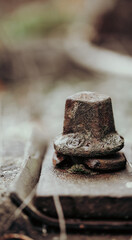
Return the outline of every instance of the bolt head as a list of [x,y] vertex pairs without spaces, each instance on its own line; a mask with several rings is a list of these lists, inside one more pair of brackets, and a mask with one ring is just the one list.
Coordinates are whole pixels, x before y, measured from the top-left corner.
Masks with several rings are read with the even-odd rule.
[[112,105],[110,97],[105,95],[93,92],[82,92],[74,94],[66,99],[65,110],[64,124],[63,129],[63,134],[59,136],[55,139],[54,146],[56,151],[65,155],[86,156],[92,157],[97,156],[110,154],[120,150],[124,146],[124,141],[122,137],[118,135],[115,129],[114,119],[113,116]]

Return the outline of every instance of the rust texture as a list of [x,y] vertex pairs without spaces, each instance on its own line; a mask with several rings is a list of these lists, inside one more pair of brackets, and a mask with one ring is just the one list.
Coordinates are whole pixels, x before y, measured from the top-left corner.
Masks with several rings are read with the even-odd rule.
[[[89,159],[87,166],[92,169],[102,170],[112,170],[124,167],[126,162],[125,157],[121,154],[113,156],[113,161],[108,155],[114,154],[123,148],[124,144],[124,139],[116,132],[112,108],[111,97],[102,94],[91,92],[81,92],[73,95],[67,98],[65,106],[65,111],[63,131],[61,135],[57,136],[54,142],[54,148],[58,155],[58,161],[54,155],[53,162],[55,165],[63,159],[63,155],[65,156],[69,156],[69,158],[76,157],[76,160],[79,156],[82,163],[86,162],[86,159],[91,158],[98,158],[97,160]],[[103,157],[104,155],[106,159],[98,159]],[[64,157],[65,160],[68,157]]]
[[[82,172],[83,173],[88,173],[86,172],[90,169],[97,172],[110,172],[118,170],[124,169],[126,164],[126,160],[125,156],[122,152],[118,152],[112,155],[104,156],[101,158],[89,158],[85,157],[85,158],[65,155],[61,155],[56,152],[55,152],[53,156],[53,164],[54,166],[63,170],[63,169],[68,170],[68,172],[78,173]],[[92,172],[88,172],[91,176],[92,174]],[[76,166],[76,172],[74,171],[75,169]],[[83,162],[83,166],[82,168],[82,164]],[[74,165],[74,169],[73,167]]]
[[[78,223],[78,219],[85,220],[102,220],[112,222],[115,220],[120,220],[120,222],[124,220],[132,220],[132,189],[131,185],[132,175],[132,170],[131,166],[132,162],[132,153],[129,148],[124,150],[128,160],[128,164],[126,164],[126,168],[121,171],[113,171],[109,173],[104,172],[100,174],[94,174],[97,172],[93,171],[94,175],[88,174],[90,175],[82,174],[81,170],[79,174],[72,174],[66,169],[65,171],[64,161],[61,161],[61,167],[54,167],[51,160],[54,151],[52,147],[50,147],[44,159],[40,176],[39,183],[38,182],[35,198],[35,206],[44,214],[51,217],[57,218],[57,216],[53,198],[54,195],[58,195],[60,199],[66,222],[68,218],[69,219],[76,219]],[[113,156],[109,157],[108,161],[112,161]],[[70,162],[68,157],[64,157],[66,161]]]
[[111,103],[111,99],[108,97],[104,95],[95,93],[88,92],[81,93],[77,94],[76,94],[70,97],[66,100],[65,112],[64,125],[63,134],[73,133],[80,132],[85,134],[89,133],[94,137],[98,139],[102,139],[105,135],[115,131],[112,108]]

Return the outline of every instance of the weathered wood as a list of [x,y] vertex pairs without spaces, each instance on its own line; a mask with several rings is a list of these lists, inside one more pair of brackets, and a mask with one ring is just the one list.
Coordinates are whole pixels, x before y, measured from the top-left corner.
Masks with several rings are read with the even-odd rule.
[[[33,131],[32,136],[30,140],[30,145],[26,152],[23,166],[21,166],[21,172],[19,169],[19,173],[17,177],[16,175],[16,180],[10,190],[12,193],[12,191],[16,191],[16,184],[18,193],[22,200],[21,204],[22,203],[26,200],[27,201],[26,197],[28,197],[33,190],[39,178],[39,175],[43,158],[46,150],[47,143],[45,137],[38,127],[37,127],[33,129]],[[21,231],[22,229],[26,232],[30,225],[28,220],[27,222],[27,216],[26,219],[25,219],[22,213],[22,209],[20,209],[20,212],[18,211],[17,210],[15,205],[10,201],[9,196],[9,192],[7,192],[4,197],[0,199],[0,235],[8,232],[12,231],[12,225],[13,227],[14,225],[13,230],[17,228],[17,232]],[[13,170],[15,167],[15,165],[13,165]],[[5,165],[5,168],[9,167]],[[18,224],[19,220],[21,222]],[[26,201],[25,206],[27,203]],[[18,216],[17,214],[19,212]],[[32,199],[32,194],[31,197]],[[21,227],[19,226],[22,225]]]

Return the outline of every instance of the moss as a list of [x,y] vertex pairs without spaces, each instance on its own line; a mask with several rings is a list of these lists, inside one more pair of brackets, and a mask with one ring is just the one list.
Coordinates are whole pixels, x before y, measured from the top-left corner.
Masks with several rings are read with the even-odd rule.
[[68,168],[68,172],[71,173],[75,174],[77,173],[80,174],[78,173],[83,174],[95,175],[96,173],[91,170],[86,168],[83,164],[74,164],[69,170]]

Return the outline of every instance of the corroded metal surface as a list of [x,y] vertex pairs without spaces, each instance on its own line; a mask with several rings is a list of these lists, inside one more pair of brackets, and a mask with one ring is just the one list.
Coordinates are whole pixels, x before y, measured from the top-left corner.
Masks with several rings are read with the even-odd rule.
[[[72,168],[70,171],[73,173],[80,171],[83,173],[90,173],[87,168],[94,170],[104,171],[108,171],[119,170],[125,167],[126,161],[125,157],[121,153],[117,154],[115,153],[123,148],[124,144],[124,139],[116,132],[114,122],[111,100],[110,97],[100,94],[92,92],[82,92],[74,94],[73,96],[67,98],[65,106],[65,115],[64,120],[63,133],[56,138],[54,142],[54,146],[56,153],[53,157],[53,163],[55,166],[62,161],[66,161],[63,165],[67,168],[67,162],[71,168],[70,160],[72,164]],[[112,159],[108,155],[115,154]],[[80,165],[77,164],[78,160]],[[102,157],[105,156],[105,159]]]
[[131,209],[132,203],[132,177],[131,179],[132,170],[131,165],[132,161],[131,154],[128,158],[128,162],[125,170],[120,171],[108,173],[91,175],[81,174],[71,174],[67,171],[65,171],[55,168],[52,163],[53,149],[49,149],[49,151],[47,154],[43,163],[42,169],[39,181],[37,188],[35,202],[38,209],[45,214],[52,217],[57,217],[53,199],[52,196],[55,195],[59,195],[61,203],[63,208],[64,214],[66,219],[72,218],[91,219],[95,220],[97,219],[102,220],[112,220],[117,219],[124,220],[132,219],[132,213]]
[[56,151],[65,155],[80,156],[91,157],[100,156],[104,155],[105,156],[116,152],[123,148],[124,144],[124,139],[116,133],[112,133],[107,135],[103,138],[101,140],[93,138],[93,136],[88,133],[86,134],[78,133],[72,134],[74,133],[70,133],[66,135],[61,135],[56,138],[54,143],[55,149]]
[[86,161],[85,164],[91,169],[98,171],[113,171],[120,170],[124,168],[125,168],[126,163],[126,159],[123,153],[116,153],[116,154],[103,158],[97,158],[91,159],[91,158]]
[[[53,155],[53,165],[58,168],[67,170],[71,172],[75,173],[79,172],[93,174],[89,171],[90,172],[86,171],[90,169],[97,171],[106,171],[116,171],[120,170],[124,168],[126,164],[126,160],[125,155],[121,152],[116,153],[112,155],[107,156],[98,158],[91,158],[71,156],[59,154],[56,151]],[[78,166],[78,170],[77,168]]]
[[[53,150],[54,149],[50,148],[44,160],[43,164],[40,178],[35,198],[37,209],[34,204],[34,199],[24,208],[24,212],[35,222],[41,225],[41,224],[46,225],[52,229],[55,227],[59,228],[59,223],[58,218],[54,218],[56,215],[56,211],[54,205],[53,199],[53,195],[59,194],[60,198],[65,215],[70,211],[68,215],[72,217],[72,219],[65,218],[66,228],[78,231],[81,229],[86,231],[91,229],[95,234],[95,230],[103,231],[126,230],[132,230],[132,220],[127,218],[132,214],[130,210],[128,217],[126,212],[131,206],[131,167],[132,166],[128,165],[126,170],[120,172],[109,174],[103,174],[94,176],[86,175],[78,175],[66,173],[62,173],[60,170],[54,169],[51,158],[53,154]],[[21,183],[21,190],[19,184],[16,185],[15,191],[11,195],[12,199],[18,206],[22,204],[26,194],[27,194],[27,190],[25,188],[25,183],[28,185],[32,185],[32,177],[28,178],[25,178],[25,182]],[[33,161],[28,160],[29,163],[28,166],[32,173],[33,171],[34,162],[38,162],[38,159],[31,158]],[[98,217],[95,219],[91,218],[85,219],[89,208],[90,210],[90,215],[93,214]],[[125,153],[127,153],[128,161],[131,165],[131,149]],[[102,213],[104,208],[104,213],[105,217],[108,213],[108,218],[101,219],[100,210]],[[34,177],[36,178],[39,174],[38,167],[35,163],[36,169]],[[109,214],[113,214],[114,217],[118,211],[117,217],[109,219]],[[21,172],[24,177],[26,168]],[[119,215],[124,218],[119,219],[118,218]],[[41,192],[38,191],[41,185]],[[32,233],[31,237],[36,237]],[[82,218],[79,218],[79,214],[81,216],[82,213]],[[109,203],[113,205],[109,207]],[[103,206],[104,203],[107,206]],[[48,214],[51,212],[51,215]],[[124,217],[126,216],[126,220]]]
[[111,101],[110,97],[100,94],[89,92],[81,92],[67,98],[65,108],[65,116],[64,121],[63,134],[57,137],[54,142],[54,146],[56,151],[65,155],[82,156],[92,157],[106,155],[119,151],[124,145],[124,141],[122,137],[118,135],[115,129]]

